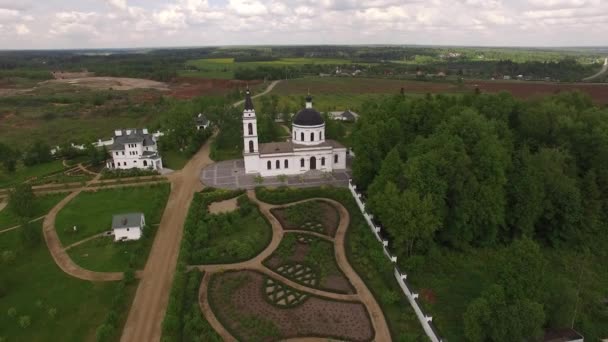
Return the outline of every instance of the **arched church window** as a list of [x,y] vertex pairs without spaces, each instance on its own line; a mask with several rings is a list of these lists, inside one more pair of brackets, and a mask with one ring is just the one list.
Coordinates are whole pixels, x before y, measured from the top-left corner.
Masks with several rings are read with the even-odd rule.
[[248,126],[248,133],[249,135],[253,135],[253,127],[252,123],[249,123]]
[[284,162],[284,168],[287,169],[289,167],[288,160],[289,159],[285,159]]
[[304,134],[302,131],[300,134],[300,140],[303,141],[304,141]]
[[335,154],[334,159],[334,163],[338,163],[338,154]]
[[311,141],[314,141],[314,132],[311,132],[310,137]]
[[324,166],[325,164],[325,157],[322,157],[321,160],[321,165]]
[[296,133],[294,130],[293,135],[293,139],[296,140]]
[[252,153],[254,152],[254,145],[253,141],[250,140],[249,143],[249,152]]
[[280,160],[276,160],[275,165],[276,165],[276,169],[280,169]]
[[319,134],[319,140],[323,140],[323,131],[320,131]]
[[267,169],[270,170],[271,168],[271,161],[267,161]]
[[305,161],[303,157],[300,161],[301,168],[302,167],[304,167]]

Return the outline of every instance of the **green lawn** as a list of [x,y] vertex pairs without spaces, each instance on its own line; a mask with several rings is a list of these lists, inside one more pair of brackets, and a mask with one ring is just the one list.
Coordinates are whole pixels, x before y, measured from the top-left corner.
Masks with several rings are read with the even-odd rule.
[[135,269],[143,269],[153,242],[157,227],[151,225],[145,229],[143,238],[137,241],[119,242],[114,242],[112,235],[97,238],[77,246],[69,250],[68,253],[74,262],[85,269],[102,272],[124,272],[131,266]]
[[183,168],[187,163],[189,161],[190,157],[189,157],[183,153],[178,151],[171,150],[162,152],[163,164],[164,167],[174,170],[179,170]]
[[[59,212],[55,223],[57,231],[62,243],[66,246],[91,236],[111,229],[112,215],[131,212],[144,212],[147,226],[158,224],[170,190],[170,184],[156,185],[110,189],[105,189],[94,192],[84,192],[80,194],[69,203]],[[74,224],[77,228],[77,232],[72,232]]]
[[[22,248],[19,239],[19,230],[0,234],[0,251],[11,251],[16,253],[16,258],[10,263],[0,262],[0,297],[0,340],[11,341],[56,341],[69,342],[94,341],[95,330],[102,321],[111,304],[111,300],[118,288],[118,282],[102,283],[95,283],[76,279],[65,274],[54,263],[42,238],[39,245],[33,248]],[[30,316],[31,325],[25,328],[20,327],[19,320],[21,316]],[[17,311],[15,317],[9,317],[8,312],[11,307]],[[52,309],[56,310],[55,318],[51,318],[48,312]],[[41,231],[41,222],[36,222],[35,226]]]
[[61,160],[56,160],[51,162],[42,164],[35,165],[27,167],[23,165],[19,165],[17,169],[14,173],[7,173],[4,169],[0,170],[0,188],[9,187],[16,184],[21,183],[29,179],[36,178],[51,174],[60,171],[64,169],[64,167]]
[[[50,194],[48,195],[43,195],[35,197],[34,210],[34,219],[44,215],[66,196],[66,194]],[[15,216],[8,206],[0,212],[0,229],[8,228],[20,224],[19,219],[16,215]]]

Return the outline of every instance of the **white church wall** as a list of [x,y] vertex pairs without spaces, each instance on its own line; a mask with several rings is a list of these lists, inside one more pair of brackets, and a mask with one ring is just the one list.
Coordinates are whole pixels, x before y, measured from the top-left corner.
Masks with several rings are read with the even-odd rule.
[[[315,145],[321,143],[325,141],[325,133],[324,135],[325,128],[325,124],[321,125],[312,127],[306,126],[299,126],[294,124],[292,130],[292,136],[294,143],[298,144],[307,145]],[[311,133],[314,137],[312,140]],[[304,138],[302,141],[302,137]]]

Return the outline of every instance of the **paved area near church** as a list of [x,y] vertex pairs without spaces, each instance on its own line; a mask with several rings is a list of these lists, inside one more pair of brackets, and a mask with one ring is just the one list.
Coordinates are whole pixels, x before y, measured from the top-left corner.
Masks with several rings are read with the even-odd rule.
[[277,177],[264,177],[262,183],[256,183],[256,176],[252,174],[246,174],[243,160],[239,159],[220,162],[210,165],[201,171],[200,179],[204,185],[217,188],[232,189],[251,189],[257,186],[281,186],[286,185],[292,187],[312,187],[324,185],[343,186],[348,186],[348,180],[351,176],[351,170],[341,170],[330,173],[326,173],[316,170],[310,171],[302,175],[288,176],[286,180],[282,181]]

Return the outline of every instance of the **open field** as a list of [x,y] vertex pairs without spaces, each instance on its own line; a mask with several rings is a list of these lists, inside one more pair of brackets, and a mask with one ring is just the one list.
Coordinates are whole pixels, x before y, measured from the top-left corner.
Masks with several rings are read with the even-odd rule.
[[[446,82],[434,82],[390,79],[327,77],[313,77],[307,78],[283,81],[275,88],[271,94],[279,95],[283,102],[293,102],[301,97],[302,106],[304,98],[309,89],[314,98],[315,107],[321,111],[332,110],[331,103],[336,103],[335,107],[340,109],[355,108],[366,98],[374,94],[399,94],[402,87],[405,94],[453,94],[473,92],[478,87],[482,92],[493,93],[504,91],[511,93],[516,98],[528,99],[556,94],[560,92],[573,91],[580,91],[589,95],[596,102],[600,104],[608,104],[608,85],[604,84],[569,83],[558,83],[523,81],[509,81],[467,80],[462,84]],[[344,107],[350,101],[353,105]]]
[[212,59],[205,59],[191,60],[186,62],[186,66],[198,68],[198,70],[184,70],[179,73],[180,76],[209,78],[230,79],[234,78],[234,71],[239,68],[253,68],[263,66],[280,67],[304,65],[308,64],[329,65],[342,65],[351,64],[351,61],[347,59],[329,58],[281,58],[277,60],[267,61],[243,62],[235,62],[233,58],[216,58]]
[[39,85],[44,85],[45,83],[52,84],[67,84],[75,86],[91,88],[91,89],[108,90],[108,89],[115,90],[151,89],[154,89],[162,91],[168,91],[168,86],[166,83],[143,79],[131,78],[105,77],[78,77],[76,78],[62,78],[43,82]]
[[[51,194],[45,195],[37,196],[33,204],[34,208],[33,212],[34,212],[33,218],[37,218],[44,215],[60,201],[67,195],[65,194]],[[10,209],[10,207],[6,207],[4,210],[0,211],[0,230],[3,229],[15,226],[20,224],[18,217],[14,215]]]
[[[95,341],[95,330],[111,307],[111,299],[118,290],[119,284],[111,282],[103,283],[96,283],[78,280],[67,275],[60,270],[52,259],[40,235],[41,242],[34,248],[21,248],[18,230],[0,234],[0,251],[13,251],[16,255],[13,261],[0,263],[0,285],[3,291],[0,301],[0,338],[7,341],[57,341],[58,337],[63,341]],[[25,328],[20,325],[20,320],[27,315],[31,324]],[[41,234],[41,222],[33,223]],[[8,313],[13,307],[16,315],[12,318]]]
[[[163,211],[169,191],[169,184],[162,185],[106,189],[93,192],[84,192],[80,194],[64,207],[57,216],[56,226],[57,232],[64,246],[66,246],[91,236],[111,229],[112,215],[133,212],[143,212],[148,226],[158,223]],[[77,232],[72,231],[73,226],[77,226]]]

